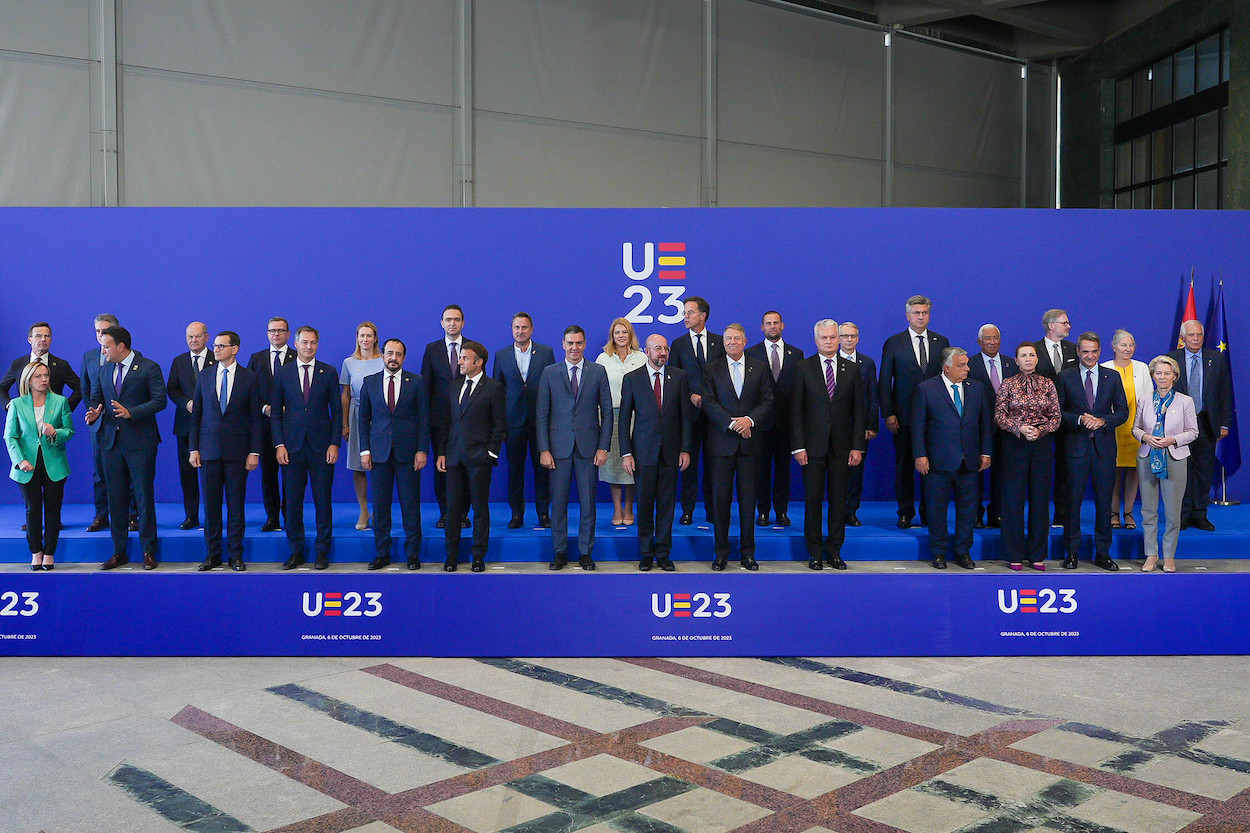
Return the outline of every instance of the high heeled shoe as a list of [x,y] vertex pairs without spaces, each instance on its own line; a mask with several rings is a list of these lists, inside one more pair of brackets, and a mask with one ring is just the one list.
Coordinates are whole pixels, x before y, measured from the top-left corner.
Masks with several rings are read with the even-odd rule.
[[367,514],[362,516],[355,525],[355,530],[362,531],[369,529],[371,519],[371,515]]
[[1175,558],[1164,558],[1164,562],[1163,571],[1166,573],[1175,573],[1176,571]]
[[1016,572],[1020,572],[1023,568],[1023,564],[1018,562],[1013,562],[1008,565],[1011,570]]
[[1142,572],[1152,572],[1154,571],[1159,560],[1158,556],[1150,556],[1145,561],[1141,569]]
[[55,566],[54,562],[48,562],[43,564],[42,565],[42,571],[52,571]]

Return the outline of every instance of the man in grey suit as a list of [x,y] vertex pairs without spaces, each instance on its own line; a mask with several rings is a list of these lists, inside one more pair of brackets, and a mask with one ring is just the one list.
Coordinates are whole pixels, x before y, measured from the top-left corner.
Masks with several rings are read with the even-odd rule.
[[587,571],[596,569],[592,556],[595,535],[597,468],[605,462],[613,431],[613,405],[606,371],[602,366],[584,360],[585,332],[580,326],[570,325],[564,332],[565,360],[547,367],[541,377],[536,408],[537,440],[541,465],[551,471],[553,560],[548,568],[559,571],[567,564],[568,504],[571,477],[576,473],[580,510],[578,545],[580,566]]

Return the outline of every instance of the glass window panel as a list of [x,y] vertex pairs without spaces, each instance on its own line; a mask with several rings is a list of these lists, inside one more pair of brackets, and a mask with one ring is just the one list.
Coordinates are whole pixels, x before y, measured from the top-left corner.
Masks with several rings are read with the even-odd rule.
[[1150,111],[1150,82],[1148,77],[1149,69],[1144,67],[1133,74],[1133,116],[1138,116]]
[[1132,209],[1148,209],[1150,206],[1150,191],[1148,187],[1145,187],[1132,190]]
[[1221,64],[1221,80],[1225,82],[1229,80],[1230,74],[1229,72],[1231,51],[1229,30],[1225,30],[1221,33],[1222,37]]
[[1174,62],[1174,89],[1173,100],[1179,100],[1194,94],[1195,66],[1195,47],[1190,47],[1177,53]]
[[1220,136],[1219,125],[1219,111],[1213,111],[1197,117],[1196,122],[1196,156],[1195,165],[1199,167],[1214,164],[1219,161],[1219,140]]
[[1115,94],[1116,122],[1120,123],[1126,121],[1132,117],[1132,76],[1127,76],[1117,81]]
[[1172,99],[1172,59],[1170,57],[1157,62],[1154,66],[1152,72],[1152,107],[1156,109],[1170,103]]
[[1171,182],[1158,183],[1152,187],[1152,208],[1157,209],[1170,209],[1172,206],[1172,186]]
[[1195,207],[1199,209],[1217,209],[1219,205],[1219,170],[1212,170],[1196,175],[1195,180]]
[[1173,185],[1174,191],[1173,204],[1176,209],[1190,209],[1194,208],[1194,176],[1183,176],[1174,180]]
[[1136,184],[1146,181],[1150,178],[1150,157],[1149,152],[1150,136],[1146,135],[1133,140],[1133,175],[1132,182]]
[[1126,209],[1131,208],[1131,194],[1127,191],[1123,191],[1115,195],[1115,209]]
[[1173,170],[1176,174],[1193,169],[1194,120],[1190,119],[1176,124],[1173,129],[1174,151],[1173,155],[1174,161]]
[[1116,146],[1115,157],[1115,188],[1122,188],[1132,183],[1132,146],[1130,142],[1125,142]]
[[1171,152],[1171,131],[1168,126],[1154,132],[1152,138],[1152,163],[1151,178],[1156,179],[1170,174]]
[[1229,160],[1228,140],[1229,108],[1226,106],[1220,110],[1220,160],[1226,162]]
[[1197,47],[1197,60],[1196,89],[1200,91],[1216,86],[1220,80],[1220,38],[1218,33],[1203,40]]

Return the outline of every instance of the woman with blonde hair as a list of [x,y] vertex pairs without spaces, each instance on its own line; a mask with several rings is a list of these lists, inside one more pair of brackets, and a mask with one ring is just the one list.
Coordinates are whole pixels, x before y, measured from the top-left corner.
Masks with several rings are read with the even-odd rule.
[[49,390],[50,370],[44,363],[38,361],[28,364],[22,371],[19,383],[19,397],[11,402],[5,426],[5,442],[12,465],[9,476],[19,484],[25,500],[27,539],[31,554],[31,570],[36,571],[52,571],[59,536],[64,485],[70,469],[64,444],[74,435],[71,412],[66,398]]
[[1140,445],[1133,435],[1136,413],[1140,406],[1139,400],[1148,399],[1153,389],[1150,372],[1146,364],[1133,358],[1136,346],[1134,336],[1124,329],[1117,329],[1112,336],[1113,358],[1101,364],[1120,374],[1128,404],[1128,419],[1115,430],[1117,445],[1116,472],[1112,495],[1112,529],[1137,529],[1132,513],[1138,490],[1137,455]]
[[382,371],[384,367],[377,326],[369,321],[363,321],[356,328],[356,344],[354,353],[343,361],[340,373],[343,419],[342,436],[347,439],[346,465],[353,473],[353,483],[360,513],[355,527],[358,531],[368,529],[370,521],[367,497],[367,475],[360,461],[358,414],[361,391],[365,377]]
[[1182,503],[1186,488],[1190,445],[1199,434],[1195,405],[1190,397],[1176,390],[1175,385],[1180,376],[1180,366],[1172,356],[1161,355],[1154,358],[1148,366],[1156,388],[1150,397],[1141,399],[1132,431],[1139,444],[1137,467],[1141,492],[1145,562],[1141,571],[1152,572],[1159,560],[1158,507],[1161,496],[1166,516],[1166,526],[1163,538],[1163,572],[1175,572],[1175,556],[1180,528]]
[[633,477],[625,472],[619,448],[619,434],[622,428],[619,423],[619,410],[621,398],[622,381],[625,374],[646,364],[645,354],[640,350],[638,339],[632,324],[624,317],[614,319],[609,330],[609,338],[596,362],[607,370],[613,406],[614,429],[606,463],[599,470],[600,481],[609,482],[614,506],[612,525],[632,525],[635,521],[633,506]]

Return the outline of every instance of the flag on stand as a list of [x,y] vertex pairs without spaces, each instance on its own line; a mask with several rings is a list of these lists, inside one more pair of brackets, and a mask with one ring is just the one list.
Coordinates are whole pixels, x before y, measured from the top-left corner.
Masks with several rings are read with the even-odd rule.
[[1193,275],[1192,270],[1186,287],[1184,276],[1182,278],[1181,292],[1178,304],[1177,313],[1173,329],[1173,337],[1176,341],[1174,346],[1168,349],[1180,349],[1184,346],[1180,334],[1181,325],[1187,320],[1197,320],[1196,305],[1194,293]]
[[[1232,370],[1230,344],[1224,301],[1222,279],[1219,284],[1217,300],[1214,305],[1213,318],[1206,330],[1207,335],[1206,344],[1223,354],[1229,375],[1230,387],[1229,393],[1230,415],[1227,436],[1217,441],[1215,454],[1225,478],[1232,476],[1241,465],[1241,457],[1235,400],[1235,390],[1232,384],[1233,375]],[[1218,489],[1220,484],[1212,483]]]

